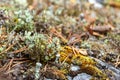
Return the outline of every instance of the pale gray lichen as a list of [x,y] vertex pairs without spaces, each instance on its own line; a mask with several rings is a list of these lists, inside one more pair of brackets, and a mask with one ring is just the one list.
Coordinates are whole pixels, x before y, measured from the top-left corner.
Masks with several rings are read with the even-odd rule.
[[28,45],[29,49],[30,47],[30,52],[31,58],[36,59],[39,61],[41,61],[46,62],[50,60],[55,59],[56,56],[55,55],[60,51],[60,47],[61,48],[59,39],[57,37],[53,37],[51,40],[48,36],[49,35],[43,34],[35,33],[32,35],[31,36],[32,32],[27,32],[26,30],[25,35],[25,44]]
[[42,64],[38,62],[36,63],[35,74],[35,80],[38,80],[40,77],[40,69],[42,65]]

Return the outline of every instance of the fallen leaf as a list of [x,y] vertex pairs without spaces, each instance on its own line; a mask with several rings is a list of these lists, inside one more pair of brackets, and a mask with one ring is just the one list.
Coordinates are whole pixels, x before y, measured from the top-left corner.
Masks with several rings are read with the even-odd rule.
[[111,0],[108,2],[109,5],[115,7],[120,8],[120,1],[118,0],[113,0],[115,1]]
[[84,55],[88,55],[88,54],[86,49],[79,49],[79,52]]
[[108,25],[99,26],[95,26],[91,25],[90,27],[90,25],[86,27],[86,30],[91,34],[95,36],[104,37],[104,33],[106,33],[114,30],[114,27],[113,26],[108,24]]
[[114,29],[113,26],[109,25],[104,25],[102,26],[90,26],[90,29],[95,32],[100,32],[105,33],[106,31],[110,31]]
[[32,10],[36,8],[38,4],[38,0],[27,0],[29,7],[30,10]]

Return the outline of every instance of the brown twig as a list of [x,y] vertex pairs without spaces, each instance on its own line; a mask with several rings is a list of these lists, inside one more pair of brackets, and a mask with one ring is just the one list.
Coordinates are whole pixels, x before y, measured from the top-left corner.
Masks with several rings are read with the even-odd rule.
[[31,60],[28,60],[24,61],[18,62],[11,67],[12,68],[19,64],[23,64],[22,63],[30,61]]
[[29,49],[25,46],[23,47],[18,50],[13,51],[12,53],[16,54],[17,53],[22,52],[26,50],[27,50]]
[[5,71],[3,70],[7,71],[5,70],[10,70],[11,66],[13,62],[13,59],[11,59],[8,64],[7,62],[0,70],[1,71]]
[[63,37],[55,28],[52,28],[51,31],[52,33],[62,39],[62,41],[66,43],[67,42],[69,41]]
[[7,66],[8,62],[7,64],[6,62],[4,66],[0,68],[0,72],[5,70]]
[[7,71],[10,70],[14,59],[11,59],[9,63],[8,62],[8,67]]
[[[17,65],[25,62],[29,61],[31,60],[25,60],[28,58],[16,58],[14,59],[10,59],[9,63],[6,63],[1,69],[0,67],[0,71],[5,71],[9,72],[11,69],[12,68]],[[15,61],[19,61],[20,62],[15,62]],[[25,61],[20,61],[23,60]],[[12,64],[15,63],[14,65]]]
[[27,58],[14,58],[14,61],[17,61],[15,60],[19,61],[23,60],[27,60]]
[[0,53],[1,54],[5,53],[6,52],[12,48],[16,43],[15,43],[11,45],[6,49]]

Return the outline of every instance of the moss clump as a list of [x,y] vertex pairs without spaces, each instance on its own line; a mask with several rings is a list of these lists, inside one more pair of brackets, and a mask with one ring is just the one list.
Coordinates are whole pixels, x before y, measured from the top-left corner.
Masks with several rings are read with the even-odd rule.
[[97,63],[91,58],[82,54],[75,49],[72,48],[68,46],[65,46],[65,48],[64,46],[60,52],[60,56],[61,54],[60,58],[60,62],[66,62],[64,63],[79,65],[81,71],[86,73],[90,74],[95,77],[99,77],[100,79],[101,80],[107,79],[106,73],[105,75],[101,70],[96,67],[96,65]]

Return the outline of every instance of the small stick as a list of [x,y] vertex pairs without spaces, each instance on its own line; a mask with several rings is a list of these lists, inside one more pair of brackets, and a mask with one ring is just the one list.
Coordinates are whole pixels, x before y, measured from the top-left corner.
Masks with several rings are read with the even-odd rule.
[[27,50],[29,49],[25,46],[23,47],[18,50],[13,51],[12,53],[16,54],[17,53]]
[[15,43],[11,45],[6,49],[2,52],[0,54],[2,54],[6,52],[12,48],[16,43]]

